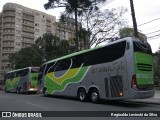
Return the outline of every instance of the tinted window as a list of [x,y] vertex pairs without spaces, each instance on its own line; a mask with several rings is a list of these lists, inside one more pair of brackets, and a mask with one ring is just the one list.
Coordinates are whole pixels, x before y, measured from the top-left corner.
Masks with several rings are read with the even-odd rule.
[[[121,42],[117,43],[107,46],[94,50],[78,55],[74,56],[69,58],[63,59],[59,61],[51,63],[48,64],[46,70],[45,69],[45,74],[48,73],[57,71],[66,70],[71,66],[71,68],[76,68],[80,67],[84,62],[84,66],[94,65],[95,64],[99,64],[107,62],[110,62],[118,59],[124,56],[125,51],[126,47],[126,41]],[[72,67],[71,65],[72,62]],[[40,70],[41,72],[41,69]]]
[[29,69],[25,69],[21,71],[20,72],[20,76],[23,77],[27,75],[29,71]]
[[82,56],[84,55],[78,55],[71,57],[73,63],[72,64],[72,68],[79,68],[83,62],[82,59],[83,61],[83,57]]
[[139,41],[134,42],[136,41],[133,42],[134,47],[134,51],[137,52],[141,52],[149,54],[152,54],[151,48],[149,44],[146,42],[146,43]]
[[84,62],[86,66],[91,65],[104,63],[106,62],[110,62],[118,59],[124,56],[126,44],[126,41],[121,42],[117,43],[107,46],[106,46],[102,48],[100,48],[96,50],[88,52],[83,54],[83,62]]
[[69,59],[65,59],[58,61],[56,65],[55,66],[55,72],[58,71],[70,69],[69,68],[72,62],[72,59],[68,58]]
[[47,73],[54,72],[55,66],[55,62],[47,64],[46,70],[45,71],[45,75]]
[[121,42],[111,45],[108,47],[109,51],[109,54],[108,57],[109,55],[108,62],[113,61],[120,58],[124,56],[126,46],[126,42],[124,41],[122,42]]
[[100,48],[96,50],[88,52],[83,54],[83,61],[85,64],[85,66],[91,65],[98,64],[102,63],[107,62],[108,54],[108,48],[106,47],[102,47],[104,48]]

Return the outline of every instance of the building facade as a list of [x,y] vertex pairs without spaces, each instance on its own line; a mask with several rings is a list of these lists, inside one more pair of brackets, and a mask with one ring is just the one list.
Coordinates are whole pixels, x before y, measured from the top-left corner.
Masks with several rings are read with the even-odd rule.
[[9,62],[8,59],[9,54],[18,51],[22,48],[27,47],[34,44],[36,39],[41,36],[45,33],[50,33],[55,34],[56,32],[55,21],[56,23],[56,17],[54,16],[49,15],[43,12],[38,11],[33,9],[28,8],[18,4],[12,3],[8,3],[4,5],[3,8],[2,12],[0,14],[0,79],[2,79],[2,78],[6,72],[12,70],[13,68]]
[[56,22],[56,35],[62,40],[67,40],[75,38],[75,19],[71,18],[67,18],[65,21],[65,23],[58,21],[60,22]]

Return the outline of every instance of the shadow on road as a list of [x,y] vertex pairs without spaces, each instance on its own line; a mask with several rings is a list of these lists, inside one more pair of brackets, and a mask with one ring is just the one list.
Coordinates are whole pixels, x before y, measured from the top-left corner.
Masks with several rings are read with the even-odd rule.
[[[102,100],[97,104],[101,105],[105,105],[116,106],[129,108],[133,107],[131,108],[136,108],[145,107],[149,105],[145,103],[143,103],[143,104],[138,102],[124,101],[110,100]],[[49,95],[45,96],[40,94],[39,97],[46,97],[52,99],[56,99],[67,100],[81,102],[77,99],[79,98],[68,97],[60,96],[55,95],[57,96],[53,95],[55,96],[51,95]],[[82,103],[86,104],[85,103],[91,104],[95,104],[90,102],[92,101],[87,100],[89,101],[85,102]]]

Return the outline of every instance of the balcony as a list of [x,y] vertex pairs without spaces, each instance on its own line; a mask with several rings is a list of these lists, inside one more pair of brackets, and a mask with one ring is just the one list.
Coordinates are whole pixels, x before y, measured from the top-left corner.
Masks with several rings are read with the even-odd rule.
[[34,33],[34,29],[30,29],[22,28],[22,31],[25,31],[30,33]]
[[13,38],[2,38],[2,41],[9,41],[14,42],[16,40]]
[[22,19],[25,20],[27,20],[33,22],[35,22],[33,21],[35,20],[28,17],[24,17],[23,15]]
[[7,7],[3,7],[3,12],[10,11],[15,11],[17,9],[15,8]]
[[3,32],[2,35],[14,35],[15,34],[14,30],[13,32]]
[[34,14],[29,12],[23,11],[22,10],[23,15],[26,15],[34,17]]
[[3,17],[10,16],[15,17],[16,16],[15,13],[5,13],[4,12]]
[[3,28],[15,28],[15,27],[14,23],[13,25],[3,25]]
[[36,43],[33,41],[22,40],[22,43],[26,43],[32,45]]
[[33,24],[28,23],[24,23],[23,21],[22,25],[29,26],[29,27],[33,27],[34,29],[34,21]]
[[9,53],[9,54],[14,52],[14,50],[10,51],[11,50],[6,51],[8,50],[2,50],[2,54],[5,53]]
[[15,19],[5,19],[4,18],[3,23],[15,23]]
[[13,48],[14,48],[14,44],[10,45],[12,44],[3,44],[2,47]]
[[[34,35],[30,35],[28,34],[22,33],[22,37],[30,38],[34,39]],[[23,39],[22,43],[24,41]],[[30,42],[29,41],[29,43],[30,43]]]

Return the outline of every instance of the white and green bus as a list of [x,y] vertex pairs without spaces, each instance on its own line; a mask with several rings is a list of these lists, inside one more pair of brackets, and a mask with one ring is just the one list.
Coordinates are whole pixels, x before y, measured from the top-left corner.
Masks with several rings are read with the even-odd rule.
[[154,96],[155,92],[153,82],[153,60],[151,48],[149,44],[141,41],[136,38],[128,37],[111,42],[106,45],[99,47],[78,52],[58,58],[54,60],[47,62],[40,67],[38,78],[38,87],[39,91],[43,91],[43,95],[56,95],[65,96],[78,97],[80,101],[90,100],[95,103],[99,101],[99,99],[112,100],[122,100],[148,98]]
[[35,92],[35,93],[37,92],[38,76],[39,67],[26,67],[28,68],[19,69],[7,72],[4,77],[5,89],[6,92],[10,92],[23,93]]

